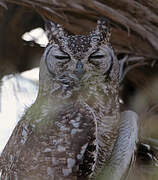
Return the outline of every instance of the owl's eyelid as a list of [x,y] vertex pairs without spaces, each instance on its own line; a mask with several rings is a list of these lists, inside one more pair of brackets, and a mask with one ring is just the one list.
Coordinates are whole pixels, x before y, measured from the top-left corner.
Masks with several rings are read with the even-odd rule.
[[91,55],[90,58],[93,59],[100,59],[106,56],[104,55]]
[[60,60],[70,59],[70,57],[66,55],[55,55],[55,59],[56,58]]
[[94,59],[100,59],[104,57],[105,55],[101,53],[99,54],[100,49],[98,49],[92,53],[89,57],[89,58]]

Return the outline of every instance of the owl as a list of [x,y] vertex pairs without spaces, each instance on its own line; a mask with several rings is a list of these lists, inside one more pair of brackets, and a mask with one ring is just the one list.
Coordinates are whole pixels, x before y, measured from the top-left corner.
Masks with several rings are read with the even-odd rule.
[[125,172],[131,161],[135,147],[137,136],[137,126],[136,122],[137,118],[136,114],[130,111],[120,113],[119,90],[119,63],[109,42],[110,36],[110,32],[109,23],[104,20],[99,20],[95,29],[87,35],[71,35],[60,26],[51,22],[46,22],[46,28],[49,40],[49,44],[46,48],[40,63],[39,86],[39,90],[37,98],[34,104],[28,108],[23,116],[15,128],[7,144],[2,153],[0,161],[0,165],[2,173],[1,180],[70,180],[106,179],[103,177],[114,179],[114,174],[116,174],[116,179],[120,179]]

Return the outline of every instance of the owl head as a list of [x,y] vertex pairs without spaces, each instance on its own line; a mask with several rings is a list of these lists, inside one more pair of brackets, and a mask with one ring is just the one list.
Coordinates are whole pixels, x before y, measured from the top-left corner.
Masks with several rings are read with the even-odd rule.
[[87,83],[93,81],[97,82],[98,80],[107,81],[118,81],[118,62],[115,56],[112,48],[109,42],[110,36],[110,30],[109,23],[105,20],[98,20],[96,29],[91,32],[87,35],[71,35],[62,28],[61,25],[55,24],[52,22],[46,22],[46,31],[49,39],[49,43],[45,50],[40,66],[40,89],[46,91],[44,92],[51,91],[56,87],[53,86],[58,86],[67,87],[71,89],[78,87]]

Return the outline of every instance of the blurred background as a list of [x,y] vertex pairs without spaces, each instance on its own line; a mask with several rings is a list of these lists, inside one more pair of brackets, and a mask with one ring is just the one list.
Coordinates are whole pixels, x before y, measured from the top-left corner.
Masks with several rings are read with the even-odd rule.
[[112,0],[103,1],[105,0],[84,1],[78,0],[74,1],[70,0],[38,0],[34,1],[28,0],[1,0],[0,3],[0,124],[0,152],[2,151],[17,122],[26,109],[33,103],[37,95],[38,89],[38,78],[39,70],[38,68],[41,56],[48,42],[44,29],[44,24],[43,17],[63,25],[65,29],[71,33],[76,34],[85,34],[94,28],[99,17],[107,18],[111,22],[112,32],[111,43],[122,66],[124,76],[120,88],[120,97],[122,101],[122,110],[129,109],[136,111],[139,116],[139,142],[135,163],[131,169],[128,179],[154,180],[158,180],[158,164],[157,160],[158,156],[158,62],[158,0],[135,0],[131,1],[125,0],[116,1]]

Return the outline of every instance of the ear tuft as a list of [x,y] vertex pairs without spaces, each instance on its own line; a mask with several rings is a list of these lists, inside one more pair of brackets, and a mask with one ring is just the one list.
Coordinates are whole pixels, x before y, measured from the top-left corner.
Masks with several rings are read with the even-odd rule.
[[110,23],[108,19],[104,18],[100,18],[97,22],[96,33],[98,33],[101,37],[101,39],[107,42],[109,42],[111,34],[110,29]]
[[47,36],[49,40],[50,43],[51,40],[60,41],[62,39],[63,39],[67,36],[67,32],[65,32],[61,25],[51,22],[53,21],[45,20],[45,28]]
[[46,32],[49,42],[52,40],[53,32],[54,32],[56,28],[56,24],[46,19],[44,19],[45,23],[45,28]]
[[48,20],[45,20],[45,30],[47,31],[51,31],[51,29],[55,27],[55,24],[52,22]]

